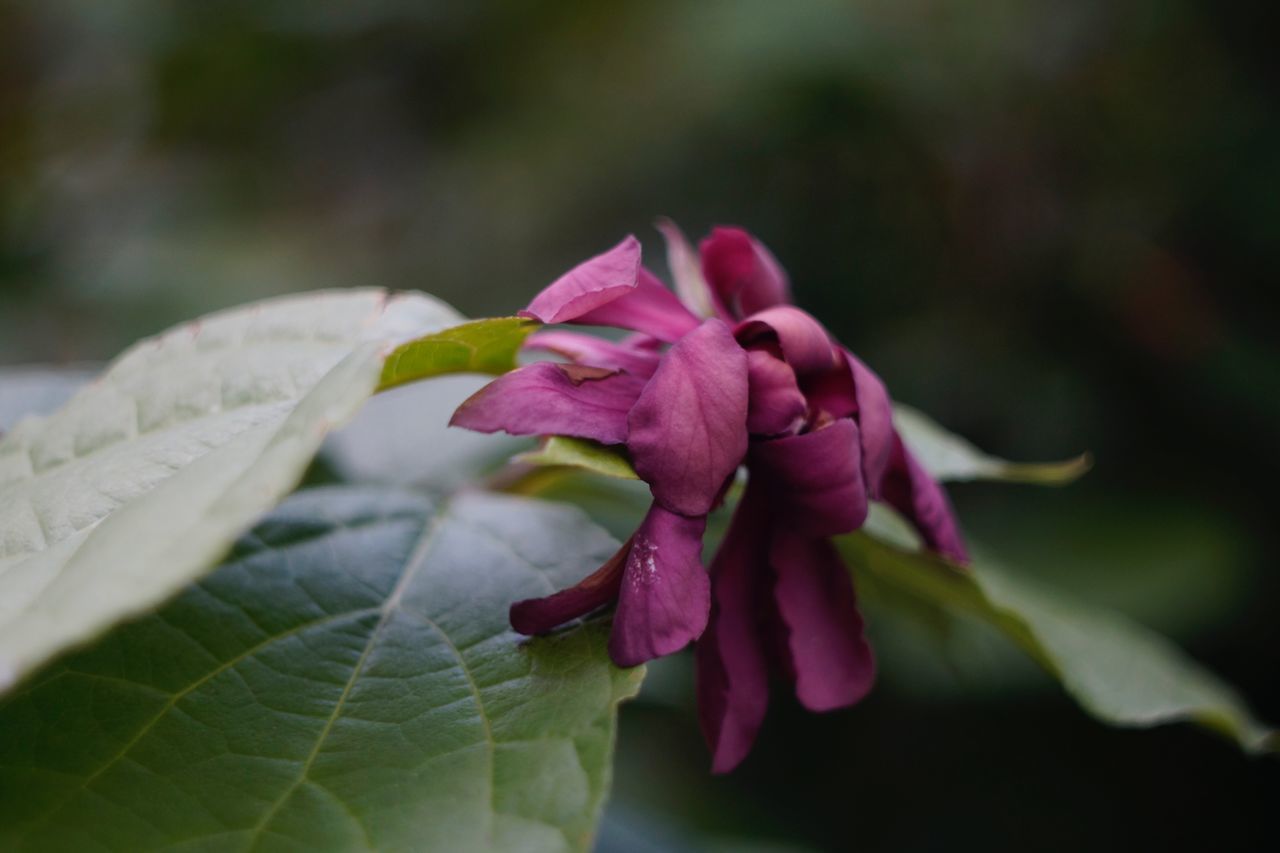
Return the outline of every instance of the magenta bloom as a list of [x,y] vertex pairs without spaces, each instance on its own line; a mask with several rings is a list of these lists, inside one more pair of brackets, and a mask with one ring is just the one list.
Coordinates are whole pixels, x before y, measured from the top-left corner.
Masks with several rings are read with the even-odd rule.
[[[875,671],[849,575],[829,539],[862,526],[870,499],[886,500],[912,522],[929,548],[962,563],[967,556],[946,495],[911,455],[893,428],[889,398],[879,377],[834,341],[813,317],[789,304],[786,274],[765,248],[739,228],[716,228],[695,253],[672,223],[662,223],[678,297],[640,265],[640,246],[634,237],[571,270],[539,294],[521,315],[542,321],[618,327],[636,333],[618,342],[562,330],[532,335],[526,347],[558,354],[570,363],[538,362],[502,376],[461,405],[451,422],[471,429],[525,435],[560,434],[624,446],[654,500],[638,530],[604,566],[569,590],[512,605],[511,624],[520,633],[539,634],[617,601],[609,652],[621,667],[673,653],[696,639],[700,718],[719,773],[733,768],[747,755],[765,714],[770,670],[789,676],[803,705],[819,712],[855,704],[870,688]],[[745,463],[749,481],[725,540],[706,573],[700,557],[707,517]]]

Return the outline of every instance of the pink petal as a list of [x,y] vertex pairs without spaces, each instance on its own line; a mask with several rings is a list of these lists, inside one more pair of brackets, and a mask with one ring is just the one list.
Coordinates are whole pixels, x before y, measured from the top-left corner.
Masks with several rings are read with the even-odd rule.
[[526,340],[524,349],[551,352],[569,359],[575,363],[623,371],[646,379],[652,375],[659,362],[660,354],[651,348],[628,345],[611,341],[592,335],[557,330],[536,333]]
[[509,612],[509,619],[513,629],[522,634],[531,635],[547,633],[560,625],[585,615],[616,600],[623,577],[623,568],[631,546],[630,541],[596,571],[574,586],[543,598],[519,601],[512,605]]
[[928,548],[945,557],[959,563],[967,563],[969,558],[953,509],[942,487],[928,474],[905,446],[896,435],[889,468],[880,488],[881,497],[905,516],[917,530]]
[[702,538],[706,524],[706,517],[690,518],[670,512],[655,502],[633,538],[626,561],[609,645],[610,655],[617,666],[630,667],[677,651],[701,635],[707,623],[710,604],[709,580],[701,562]]
[[637,276],[635,289],[617,299],[578,316],[573,322],[588,325],[607,326],[638,331],[666,342],[675,342],[697,327],[699,321],[662,282],[641,266]]
[[779,526],[813,537],[822,537],[851,532],[861,527],[866,518],[868,507],[859,454],[858,427],[848,418],[832,422],[823,428],[805,434],[754,442],[748,462],[753,482],[758,479],[769,492]]
[[759,596],[768,578],[766,559],[769,519],[763,492],[750,485],[737,509],[727,535],[711,565],[712,601],[710,621],[696,648],[697,686],[700,725],[713,754],[712,771],[723,774],[735,768],[749,753],[765,715],[768,701],[768,663],[762,643]]
[[795,676],[797,698],[810,711],[826,711],[856,704],[870,690],[876,674],[872,651],[865,637],[850,575],[831,543],[825,538],[807,538],[780,527],[770,550],[770,560],[776,574],[775,599],[782,621],[787,628],[791,669]]
[[627,415],[644,388],[644,379],[624,373],[546,362],[521,367],[491,382],[463,403],[453,415],[450,424],[481,432],[506,432],[513,435],[558,434],[592,439],[607,444],[622,444],[628,439]]
[[748,439],[746,427],[748,404],[747,357],[723,322],[712,318],[675,344],[666,354],[630,413],[628,444],[637,473],[650,485],[653,496],[671,510],[689,516],[705,515],[714,504],[726,480],[734,473],[746,452]]
[[635,290],[641,261],[641,245],[634,235],[628,235],[615,247],[576,266],[539,293],[521,315],[549,324],[570,322]]
[[750,316],[735,329],[735,336],[744,347],[749,347],[762,338],[776,338],[781,348],[783,356],[797,374],[828,371],[839,365],[837,352],[826,329],[808,313],[792,306],[783,305],[767,309]]
[[823,413],[832,418],[855,417],[859,426],[864,480],[872,496],[876,496],[881,482],[888,467],[896,436],[892,423],[892,407],[884,382],[851,352],[841,349],[841,365],[835,370],[805,377],[800,384],[815,413]]
[[747,354],[748,362],[749,402],[747,428],[752,435],[777,435],[796,431],[805,419],[808,404],[797,383],[795,373],[787,363],[764,350],[749,350]]
[[667,218],[660,218],[654,223],[666,241],[668,266],[675,286],[675,291],[685,306],[695,315],[703,318],[714,316],[727,320],[728,315],[715,293],[711,289],[703,276],[700,259],[675,222]]
[[789,301],[789,285],[784,271],[770,252],[744,230],[736,227],[717,227],[700,244],[703,275],[721,301],[735,317],[740,318]]

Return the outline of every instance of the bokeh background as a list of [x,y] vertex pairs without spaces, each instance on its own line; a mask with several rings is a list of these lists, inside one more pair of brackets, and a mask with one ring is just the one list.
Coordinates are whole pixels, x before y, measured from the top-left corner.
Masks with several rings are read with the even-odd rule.
[[[990,449],[1023,460],[1094,451],[1096,470],[1067,490],[967,485],[952,490],[971,535],[1019,570],[1159,628],[1240,687],[1264,718],[1280,722],[1280,582],[1274,481],[1280,468],[1280,349],[1271,292],[1280,266],[1280,62],[1260,4],[1181,0],[970,0],[537,2],[0,0],[0,364],[96,362],[139,337],[205,311],[287,291],[358,285],[427,289],[472,315],[509,313],[564,268],[635,230],[661,270],[654,216],[672,215],[695,237],[715,223],[741,223],[763,237],[791,272],[796,297],[882,374],[895,394]],[[1246,760],[1225,743],[1186,728],[1120,733],[1094,723],[1008,651],[983,647],[943,660],[882,626],[880,689],[854,711],[812,718],[778,695],[755,755],[732,777],[712,779],[691,712],[687,661],[657,670],[643,699],[624,710],[616,789],[601,849],[1024,850],[1279,849],[1280,762]]]

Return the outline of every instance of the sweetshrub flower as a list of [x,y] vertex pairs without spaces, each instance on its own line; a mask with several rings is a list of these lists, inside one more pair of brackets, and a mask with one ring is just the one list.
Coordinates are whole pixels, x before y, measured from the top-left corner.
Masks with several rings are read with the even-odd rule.
[[[519,633],[540,634],[616,601],[609,651],[618,666],[631,666],[671,653],[696,640],[699,713],[717,773],[734,768],[748,753],[765,714],[770,670],[794,680],[798,700],[810,710],[824,711],[855,704],[870,690],[875,670],[851,580],[829,538],[861,528],[871,499],[889,502],[913,524],[928,547],[960,563],[968,557],[943,489],[920,466],[893,428],[889,398],[880,379],[809,314],[789,304],[788,278],[770,252],[740,228],[716,227],[695,252],[672,222],[663,222],[675,294],[641,265],[641,248],[633,236],[571,270],[540,293],[521,314],[548,324],[569,323],[613,327],[633,332],[619,342],[558,329],[531,335],[525,347],[555,354],[569,361],[533,363],[499,377],[461,405],[451,423],[474,430],[522,435],[568,435],[623,446],[654,499],[638,530],[609,561],[573,588],[512,605],[510,622]],[[744,464],[749,480],[724,541],[706,572],[700,558],[706,521]]]

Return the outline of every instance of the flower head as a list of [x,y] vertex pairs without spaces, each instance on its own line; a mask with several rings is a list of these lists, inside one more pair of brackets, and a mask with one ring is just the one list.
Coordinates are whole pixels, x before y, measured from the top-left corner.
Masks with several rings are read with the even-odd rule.
[[[518,602],[511,608],[512,627],[524,634],[538,634],[616,601],[609,652],[618,665],[631,666],[678,650],[696,639],[700,718],[718,771],[729,770],[746,756],[765,714],[769,670],[779,670],[794,680],[798,698],[808,709],[822,711],[854,704],[869,690],[875,673],[851,581],[829,538],[862,527],[870,500],[885,500],[912,522],[928,547],[961,563],[968,559],[946,495],[913,457],[893,427],[889,397],[881,380],[810,315],[788,303],[790,284],[771,252],[740,228],[717,228],[694,250],[673,223],[662,221],[675,293],[642,267],[640,245],[633,236],[573,269],[542,291],[521,314],[548,324],[571,323],[614,327],[634,333],[618,342],[558,329],[534,334],[525,345],[569,360],[529,364],[495,380],[459,407],[451,422],[471,429],[520,435],[563,434],[624,447],[654,499],[640,527],[613,558],[577,585],[545,598]],[[748,486],[708,573],[699,559],[706,520],[744,464]]]

